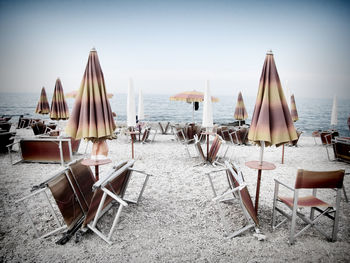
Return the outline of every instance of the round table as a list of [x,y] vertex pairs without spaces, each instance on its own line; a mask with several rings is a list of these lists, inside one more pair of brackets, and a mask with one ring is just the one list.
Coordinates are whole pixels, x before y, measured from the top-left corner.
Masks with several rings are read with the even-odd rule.
[[109,159],[99,160],[85,159],[81,162],[83,165],[90,166],[95,166],[95,177],[97,182],[99,179],[99,167],[100,165],[104,165],[113,162]]
[[259,200],[260,186],[262,170],[273,170],[277,167],[273,164],[268,162],[263,161],[261,165],[260,162],[261,161],[250,161],[245,163],[246,166],[252,169],[254,169],[258,170],[257,186],[256,190],[255,203],[255,210],[257,214],[258,212],[258,204]]

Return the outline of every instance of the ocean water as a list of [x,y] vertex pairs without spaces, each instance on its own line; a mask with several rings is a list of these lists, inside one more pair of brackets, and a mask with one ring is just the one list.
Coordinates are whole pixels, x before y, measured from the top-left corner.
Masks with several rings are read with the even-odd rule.
[[[192,105],[185,102],[173,101],[168,100],[171,95],[164,95],[144,94],[144,109],[147,121],[153,121],[192,122]],[[308,99],[295,97],[299,119],[295,124],[296,128],[299,128],[309,135],[315,130],[331,128],[330,123],[331,114],[333,99]],[[0,115],[17,115],[24,114],[28,117],[34,117],[48,119],[47,115],[40,115],[35,113],[36,106],[39,99],[40,93],[0,93]],[[220,124],[234,122],[233,116],[237,100],[237,96],[218,96],[219,102],[213,104],[213,114],[214,122]],[[347,119],[350,114],[350,100],[338,99],[338,124],[336,127],[342,136],[350,136],[349,129],[347,125]],[[112,110],[117,114],[117,121],[126,121],[126,108],[127,94],[115,94],[110,100]],[[248,114],[248,118],[245,122],[250,123],[254,108],[256,97],[243,97]],[[199,110],[194,112],[194,121],[200,123],[202,119],[202,104],[200,104]],[[69,107],[70,111],[73,109],[74,99],[68,98],[66,100]],[[52,94],[47,93],[49,103],[51,103]],[[137,108],[137,95],[134,102]],[[14,116],[13,123],[19,118]]]

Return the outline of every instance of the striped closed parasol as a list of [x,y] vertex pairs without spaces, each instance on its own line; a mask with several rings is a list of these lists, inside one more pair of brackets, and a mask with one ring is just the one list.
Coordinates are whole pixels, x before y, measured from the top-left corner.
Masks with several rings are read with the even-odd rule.
[[263,151],[264,146],[270,146],[274,145],[279,146],[283,144],[297,139],[297,135],[291,116],[282,88],[272,52],[271,50],[266,56],[260,80],[256,102],[248,135],[248,139],[261,146],[260,162],[262,163]]
[[45,88],[43,87],[41,91],[40,99],[39,100],[37,105],[36,110],[35,112],[39,114],[49,114],[50,112],[50,107],[47,98]]
[[113,117],[110,104],[107,95],[103,73],[100,64],[96,50],[93,48],[90,52],[86,68],[83,77],[80,88],[76,97],[73,111],[66,128],[66,133],[76,139],[84,138],[96,142],[114,138],[114,131],[116,127]]
[[244,120],[248,118],[248,116],[244,103],[243,99],[242,94],[243,93],[239,92],[236,106],[234,116],[235,119],[240,121]]
[[291,97],[291,105],[290,103],[291,111],[291,117],[293,121],[294,122],[295,122],[299,119],[298,117],[298,113],[296,108],[295,97],[294,99],[294,94],[292,94]]
[[67,104],[65,100],[64,94],[61,82],[59,78],[57,78],[54,91],[52,100],[51,104],[50,119],[55,120],[67,120],[69,117],[69,110]]
[[[69,92],[65,94],[65,97],[68,98],[75,98],[77,96],[78,92],[79,91],[75,90],[70,92]],[[113,94],[111,93],[107,93],[107,96],[110,100],[113,96]]]

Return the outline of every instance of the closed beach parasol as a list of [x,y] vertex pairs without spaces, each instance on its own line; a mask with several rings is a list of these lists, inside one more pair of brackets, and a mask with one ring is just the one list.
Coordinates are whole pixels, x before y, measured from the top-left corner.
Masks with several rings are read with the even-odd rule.
[[239,125],[240,125],[242,120],[244,120],[248,118],[248,116],[244,103],[243,99],[242,94],[243,93],[239,92],[236,106],[234,116],[235,119],[239,121]]
[[263,153],[265,145],[270,146],[274,145],[279,146],[283,144],[297,139],[297,135],[282,88],[277,70],[272,52],[271,50],[266,56],[260,80],[258,92],[249,132],[248,139],[261,146],[260,157],[260,161],[247,162],[246,165],[251,168],[258,170],[257,188],[256,190],[255,209],[258,210],[258,205],[260,188],[261,172],[263,170],[270,170],[276,167],[272,164],[267,162],[263,162]]
[[133,131],[136,125],[135,103],[134,91],[133,86],[132,79],[129,79],[129,83],[127,99],[127,126],[129,127],[131,136],[131,140],[132,144],[131,143],[132,149],[132,157],[134,160],[134,135],[137,133]]
[[[192,120],[193,123],[194,121],[194,117],[195,103],[203,102],[204,98],[204,96],[203,92],[199,92],[194,90],[194,91],[183,92],[170,97],[170,100],[173,101],[183,101],[189,103],[193,103]],[[218,98],[212,97],[211,98],[212,102],[218,102],[219,100]]]
[[333,129],[337,126],[338,122],[337,115],[337,99],[336,95],[334,95],[333,100],[332,110],[331,117],[331,125]]
[[203,107],[203,113],[202,126],[206,128],[207,136],[207,159],[208,161],[209,149],[209,128],[213,127],[213,119],[212,102],[209,84],[209,80],[207,80],[206,83],[206,87],[204,96]]
[[39,100],[37,105],[36,110],[35,112],[39,114],[49,114],[50,112],[50,107],[47,98],[44,86],[41,91],[40,99]]
[[298,117],[298,113],[296,108],[295,97],[294,99],[294,94],[292,94],[291,97],[291,102],[290,106],[291,110],[291,117],[293,121],[294,122],[295,122],[299,119]]
[[66,127],[66,133],[76,139],[84,138],[93,142],[93,145],[91,157],[92,160],[103,160],[107,158],[108,150],[106,139],[111,139],[115,138],[114,131],[116,127],[112,114],[111,107],[107,95],[104,78],[96,50],[93,48],[90,52],[83,78],[78,93],[76,97],[72,115]]
[[69,110],[67,104],[65,100],[62,86],[61,82],[59,78],[57,78],[53,95],[51,105],[50,118],[53,120],[67,120],[69,117]]

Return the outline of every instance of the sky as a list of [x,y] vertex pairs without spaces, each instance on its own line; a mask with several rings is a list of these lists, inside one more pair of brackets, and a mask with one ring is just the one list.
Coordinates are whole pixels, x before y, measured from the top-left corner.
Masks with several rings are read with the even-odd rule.
[[350,4],[345,1],[208,1],[204,0],[170,1],[161,0],[95,1],[32,1],[0,0],[0,92],[38,92],[44,86],[48,92],[53,91],[56,78],[60,78],[65,92],[79,89],[91,47],[96,48],[104,75],[107,91],[111,93],[127,93],[129,77],[133,79],[135,90],[142,89],[144,94],[166,94],[173,95],[182,91],[191,90],[204,91],[206,79],[210,80],[211,93],[215,96],[236,95],[241,90],[244,96],[256,96],[262,68],[267,51],[272,49],[283,88],[287,92],[294,93],[296,97],[311,98],[331,98],[335,94],[340,98],[350,99]]

